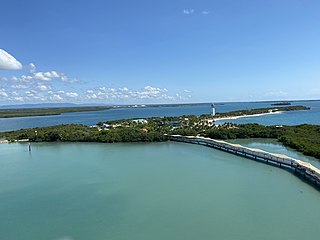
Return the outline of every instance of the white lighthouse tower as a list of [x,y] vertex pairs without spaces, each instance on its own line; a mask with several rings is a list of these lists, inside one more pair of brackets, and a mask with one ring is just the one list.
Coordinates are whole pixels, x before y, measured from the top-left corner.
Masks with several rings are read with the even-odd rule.
[[214,116],[215,116],[216,112],[215,106],[213,102],[211,105],[211,115]]

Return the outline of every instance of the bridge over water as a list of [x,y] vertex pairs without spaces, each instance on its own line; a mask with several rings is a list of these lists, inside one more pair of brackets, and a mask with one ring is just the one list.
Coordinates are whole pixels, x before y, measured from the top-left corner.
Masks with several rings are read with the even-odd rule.
[[277,154],[264,151],[260,149],[249,148],[238,144],[234,144],[230,143],[220,140],[216,140],[208,138],[196,136],[188,136],[174,135],[170,135],[169,138],[172,141],[182,142],[202,145],[220,150],[240,156],[256,160],[267,164],[271,164],[275,166],[282,167],[292,171],[300,177],[312,184],[320,190],[320,169],[316,168],[312,164],[296,159],[292,158],[282,154]]

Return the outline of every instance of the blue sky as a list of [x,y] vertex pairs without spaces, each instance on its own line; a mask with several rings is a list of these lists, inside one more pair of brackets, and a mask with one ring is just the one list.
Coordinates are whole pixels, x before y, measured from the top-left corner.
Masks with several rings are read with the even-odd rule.
[[58,0],[52,1],[34,0],[24,1],[10,0],[1,3],[0,40],[0,49],[11,55],[22,64],[22,69],[14,70],[0,69],[0,104],[50,102],[151,103],[237,101],[292,99],[320,99],[320,2],[316,0],[233,0],[220,1],[190,0],[161,1],[143,0],[131,1],[127,0],[107,1],[74,1]]

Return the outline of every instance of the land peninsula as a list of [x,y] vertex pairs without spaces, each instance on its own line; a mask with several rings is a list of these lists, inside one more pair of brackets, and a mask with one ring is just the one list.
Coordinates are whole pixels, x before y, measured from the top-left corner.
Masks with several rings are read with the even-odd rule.
[[27,139],[32,142],[50,142],[54,141],[69,142],[101,142],[105,143],[126,142],[154,142],[167,141],[169,135],[197,136],[197,135],[221,140],[243,138],[271,138],[276,139],[285,145],[293,148],[307,155],[320,159],[320,141],[319,137],[320,131],[320,126],[307,124],[295,126],[265,126],[257,124],[239,124],[225,123],[221,125],[216,125],[214,120],[218,117],[227,117],[249,115],[282,111],[305,110],[309,108],[302,106],[292,106],[283,108],[269,109],[270,108],[236,111],[225,113],[219,113],[215,116],[207,115],[194,116],[164,117],[160,118],[158,117],[143,119],[132,119],[118,120],[98,123],[96,126],[87,126],[75,124],[61,125],[54,126],[20,130],[0,133],[0,139],[13,142]]

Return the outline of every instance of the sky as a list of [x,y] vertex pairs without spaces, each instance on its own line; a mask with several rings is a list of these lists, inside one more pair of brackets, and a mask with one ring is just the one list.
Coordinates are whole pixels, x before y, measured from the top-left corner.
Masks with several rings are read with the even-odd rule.
[[320,1],[316,0],[172,0],[116,0],[93,0],[89,1],[61,0],[31,0],[25,1],[12,0],[1,2],[0,41],[0,104],[12,104],[54,102],[120,104],[212,102],[312,99],[320,99]]

